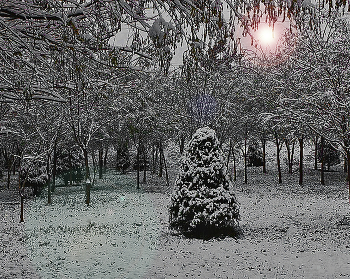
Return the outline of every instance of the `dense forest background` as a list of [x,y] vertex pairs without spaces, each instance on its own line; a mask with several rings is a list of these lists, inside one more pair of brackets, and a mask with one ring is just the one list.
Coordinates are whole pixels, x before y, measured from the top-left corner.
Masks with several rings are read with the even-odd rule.
[[[48,193],[54,190],[57,175],[64,176],[65,184],[74,176],[84,178],[86,185],[86,203],[89,204],[89,190],[95,179],[91,166],[105,166],[109,154],[116,153],[112,166],[124,172],[128,169],[143,170],[148,163],[154,170],[158,161],[159,175],[167,165],[163,150],[169,141],[176,142],[182,155],[186,143],[197,128],[207,126],[215,130],[222,145],[227,146],[227,162],[235,160],[235,156],[244,156],[247,167],[249,154],[261,149],[262,165],[265,173],[265,148],[268,141],[276,144],[279,181],[282,183],[280,155],[282,145],[286,146],[291,172],[294,147],[298,144],[301,150],[299,160],[300,184],[303,183],[303,149],[306,142],[312,142],[315,150],[315,166],[318,160],[324,166],[335,153],[344,163],[344,168],[350,171],[349,122],[349,84],[350,38],[346,2],[294,2],[262,3],[258,1],[253,4],[225,1],[58,1],[52,0],[22,1],[0,1],[1,38],[0,117],[1,132],[0,145],[1,174],[10,177],[12,173],[18,173],[20,190],[26,186],[33,186],[35,192],[44,185],[50,184]],[[252,33],[264,22],[273,27],[275,22],[287,20],[289,28],[278,39],[276,50],[264,50]],[[171,60],[180,44],[186,46],[181,67],[171,67]],[[241,33],[252,41],[251,50],[244,49],[234,35],[239,26]],[[130,149],[136,149],[136,164],[129,157]],[[127,38],[122,46],[116,45],[121,35]]]

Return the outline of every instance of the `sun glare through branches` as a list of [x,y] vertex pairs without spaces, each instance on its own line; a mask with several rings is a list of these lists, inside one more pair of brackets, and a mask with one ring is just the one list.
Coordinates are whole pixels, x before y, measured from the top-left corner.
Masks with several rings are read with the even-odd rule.
[[275,42],[275,36],[274,31],[271,27],[265,26],[263,26],[257,33],[259,42],[264,46],[269,46]]
[[250,34],[242,37],[242,29],[236,31],[236,38],[239,38],[241,50],[246,60],[257,66],[268,67],[283,63],[287,60],[290,55],[295,51],[299,36],[298,31],[294,28],[291,29],[289,21],[285,22],[277,21],[273,27],[268,25],[267,23],[260,23],[258,30],[251,30]]

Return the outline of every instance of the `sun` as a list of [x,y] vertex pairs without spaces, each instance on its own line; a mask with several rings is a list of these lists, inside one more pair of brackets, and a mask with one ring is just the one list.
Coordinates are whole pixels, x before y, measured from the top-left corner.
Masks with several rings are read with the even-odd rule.
[[267,26],[263,26],[258,32],[258,38],[261,44],[266,45],[270,45],[275,41],[274,32],[272,28]]

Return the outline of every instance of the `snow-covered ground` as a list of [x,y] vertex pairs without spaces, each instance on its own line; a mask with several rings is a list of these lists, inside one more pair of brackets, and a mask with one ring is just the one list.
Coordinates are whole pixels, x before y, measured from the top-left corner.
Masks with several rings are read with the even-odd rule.
[[91,206],[87,207],[84,203],[84,189],[80,186],[65,188],[57,188],[53,198],[53,204],[48,206],[44,197],[33,201],[27,216],[26,230],[28,247],[31,252],[31,259],[38,269],[43,278],[143,278],[148,269],[153,265],[153,260],[156,256],[157,250],[157,243],[161,228],[165,223],[160,220],[157,210],[152,200],[167,198],[163,195],[134,190],[134,183],[127,177],[110,172],[104,179],[100,180],[91,193]]
[[168,195],[157,192],[148,193],[145,185],[137,192],[134,181],[130,176],[116,175],[111,172],[98,182],[92,193],[91,207],[84,206],[84,190],[80,187],[58,188],[53,197],[53,205],[47,206],[45,197],[33,200],[26,216],[26,240],[31,259],[42,278],[237,278],[350,278],[350,208],[347,198],[346,186],[341,177],[333,177],[333,184],[324,188],[318,187],[315,174],[310,174],[305,186],[300,186],[291,179],[282,185],[277,185],[273,176],[268,174],[264,180],[260,170],[250,169],[250,184],[235,183],[237,197],[241,205],[241,227],[244,235],[237,239],[230,238],[209,240],[189,239],[168,231],[167,222]]
[[30,279],[38,279],[38,277],[34,266],[29,259],[25,241],[25,223],[19,223],[20,218],[19,211],[19,206],[18,191],[8,190],[1,187],[0,194],[0,279],[13,279],[17,278]]
[[[304,185],[299,186],[297,174],[283,174],[283,184],[277,184],[277,175],[271,164],[268,174],[262,174],[261,168],[249,168],[248,184],[243,184],[241,172],[233,184],[240,206],[242,235],[237,239],[230,238],[205,240],[189,239],[168,230],[168,217],[167,208],[171,187],[165,186],[165,178],[147,176],[147,184],[141,184],[141,189],[136,191],[135,174],[120,175],[112,171],[105,174],[103,179],[97,181],[91,193],[91,204],[88,208],[84,203],[84,190],[82,186],[58,187],[52,197],[52,205],[47,205],[45,194],[40,198],[26,201],[25,214],[25,223],[19,224],[19,203],[0,202],[1,215],[0,230],[1,239],[0,246],[0,278],[182,278],[350,278],[350,210],[347,185],[342,172],[325,173],[327,186],[319,185],[319,171],[306,169]],[[170,186],[174,181],[174,171],[170,170]]]

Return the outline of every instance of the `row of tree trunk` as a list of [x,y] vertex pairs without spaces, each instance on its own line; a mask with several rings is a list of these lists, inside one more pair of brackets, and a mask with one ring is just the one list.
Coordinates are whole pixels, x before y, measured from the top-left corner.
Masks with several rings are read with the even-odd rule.
[[[293,163],[295,148],[295,141],[288,141],[286,138],[284,141],[280,140],[277,133],[275,133],[276,156],[278,175],[278,183],[282,184],[282,175],[280,155],[283,143],[285,144],[287,151],[287,155],[288,173],[292,174],[293,170]],[[314,169],[318,171],[318,162],[317,157],[318,151],[320,151],[321,162],[320,173],[320,183],[325,186],[325,181],[324,174],[325,170],[324,155],[324,151],[325,141],[324,137],[320,137],[320,146],[321,150],[317,150],[317,144],[319,139],[317,136],[315,139],[315,154]],[[298,139],[299,147],[299,185],[303,185],[304,175],[304,136],[300,136]],[[235,154],[233,146],[233,142],[230,138],[229,145],[229,150],[227,156],[226,168],[228,169],[229,163],[231,160],[231,154],[233,158],[233,180],[236,181],[237,175]],[[247,144],[248,138],[245,138],[244,143],[242,150],[244,161],[244,183],[248,183],[247,170],[247,166],[248,162],[247,155]],[[262,156],[263,166],[262,164],[263,173],[267,173],[266,166],[266,139],[261,139],[262,147]],[[350,152],[346,152],[348,153],[344,161],[344,172],[348,172],[348,181],[350,176]],[[350,192],[350,185],[349,187],[349,194]]]
[[[167,185],[169,184],[168,172],[163,147],[162,141],[158,141],[153,143],[152,144],[152,159],[151,170],[152,174],[158,173],[159,178],[163,176],[165,170]],[[280,155],[283,142],[287,149],[288,169],[289,173],[292,173],[294,151],[295,147],[295,142],[281,141],[276,132],[275,137],[275,141],[277,153],[278,182],[282,184],[282,177]],[[57,151],[57,142],[56,140],[53,150],[52,163],[53,167],[50,173],[50,163],[51,157],[48,153],[47,167],[48,179],[48,204],[51,204],[51,194],[54,190],[56,181],[58,152]],[[92,182],[90,175],[88,156],[88,150],[83,150],[84,156],[84,162],[86,174],[85,201],[88,206],[90,202],[90,193]],[[102,178],[102,169],[107,165],[107,160],[108,148],[103,149],[101,146],[98,150],[98,156],[99,178]],[[303,177],[304,137],[302,136],[298,138],[300,151],[299,166],[299,184],[303,185]],[[232,155],[233,159],[233,179],[236,180],[237,176],[235,152],[234,152],[232,139],[230,143],[227,159],[227,169]],[[323,148],[325,140],[322,136],[320,140],[321,142],[321,166],[320,170],[321,176],[321,184],[325,185],[324,172]],[[247,137],[244,142],[244,147],[243,151],[244,155],[244,182],[248,183],[247,170]],[[146,148],[146,144],[139,141],[137,151],[137,161],[140,162],[140,157],[141,153],[145,157],[141,158],[146,162],[146,152],[141,152],[141,150]],[[23,181],[19,178],[21,202],[21,223],[23,220],[23,204],[24,196],[23,192],[25,181]],[[15,160],[8,159],[8,187],[9,187],[11,171],[15,173]],[[266,173],[266,140],[262,138],[263,160],[263,173]],[[346,170],[348,174],[348,179],[350,176],[350,153],[348,150],[344,166],[344,171]],[[318,137],[315,140],[315,169],[318,169],[317,155],[317,145]],[[137,173],[137,188],[140,189],[140,164],[138,164]],[[143,183],[146,183],[146,174],[147,168],[145,165],[144,168]],[[93,161],[95,167],[95,152],[92,152]],[[183,145],[184,141],[179,142]],[[350,192],[350,183],[349,185],[349,194]],[[21,156],[16,157],[21,158]]]
[[0,155],[3,157],[4,161],[4,165],[6,169],[7,175],[7,187],[9,190],[10,185],[11,173],[15,175],[16,170],[20,164],[21,157],[22,151],[19,145],[17,144],[12,144],[8,149],[6,148],[1,148],[0,151]]
[[[163,177],[163,172],[165,172],[167,186],[169,186],[168,168],[167,168],[162,141],[161,140],[152,143],[152,163],[150,167],[151,169],[152,174],[156,174],[157,173],[159,177]],[[147,168],[146,161],[147,163],[146,152],[147,154],[146,149],[147,148],[146,144],[139,140],[137,151],[137,189],[141,188],[140,187],[140,163],[141,159],[144,163],[143,170],[143,183],[146,183],[146,174]],[[142,154],[143,158],[140,158]]]

